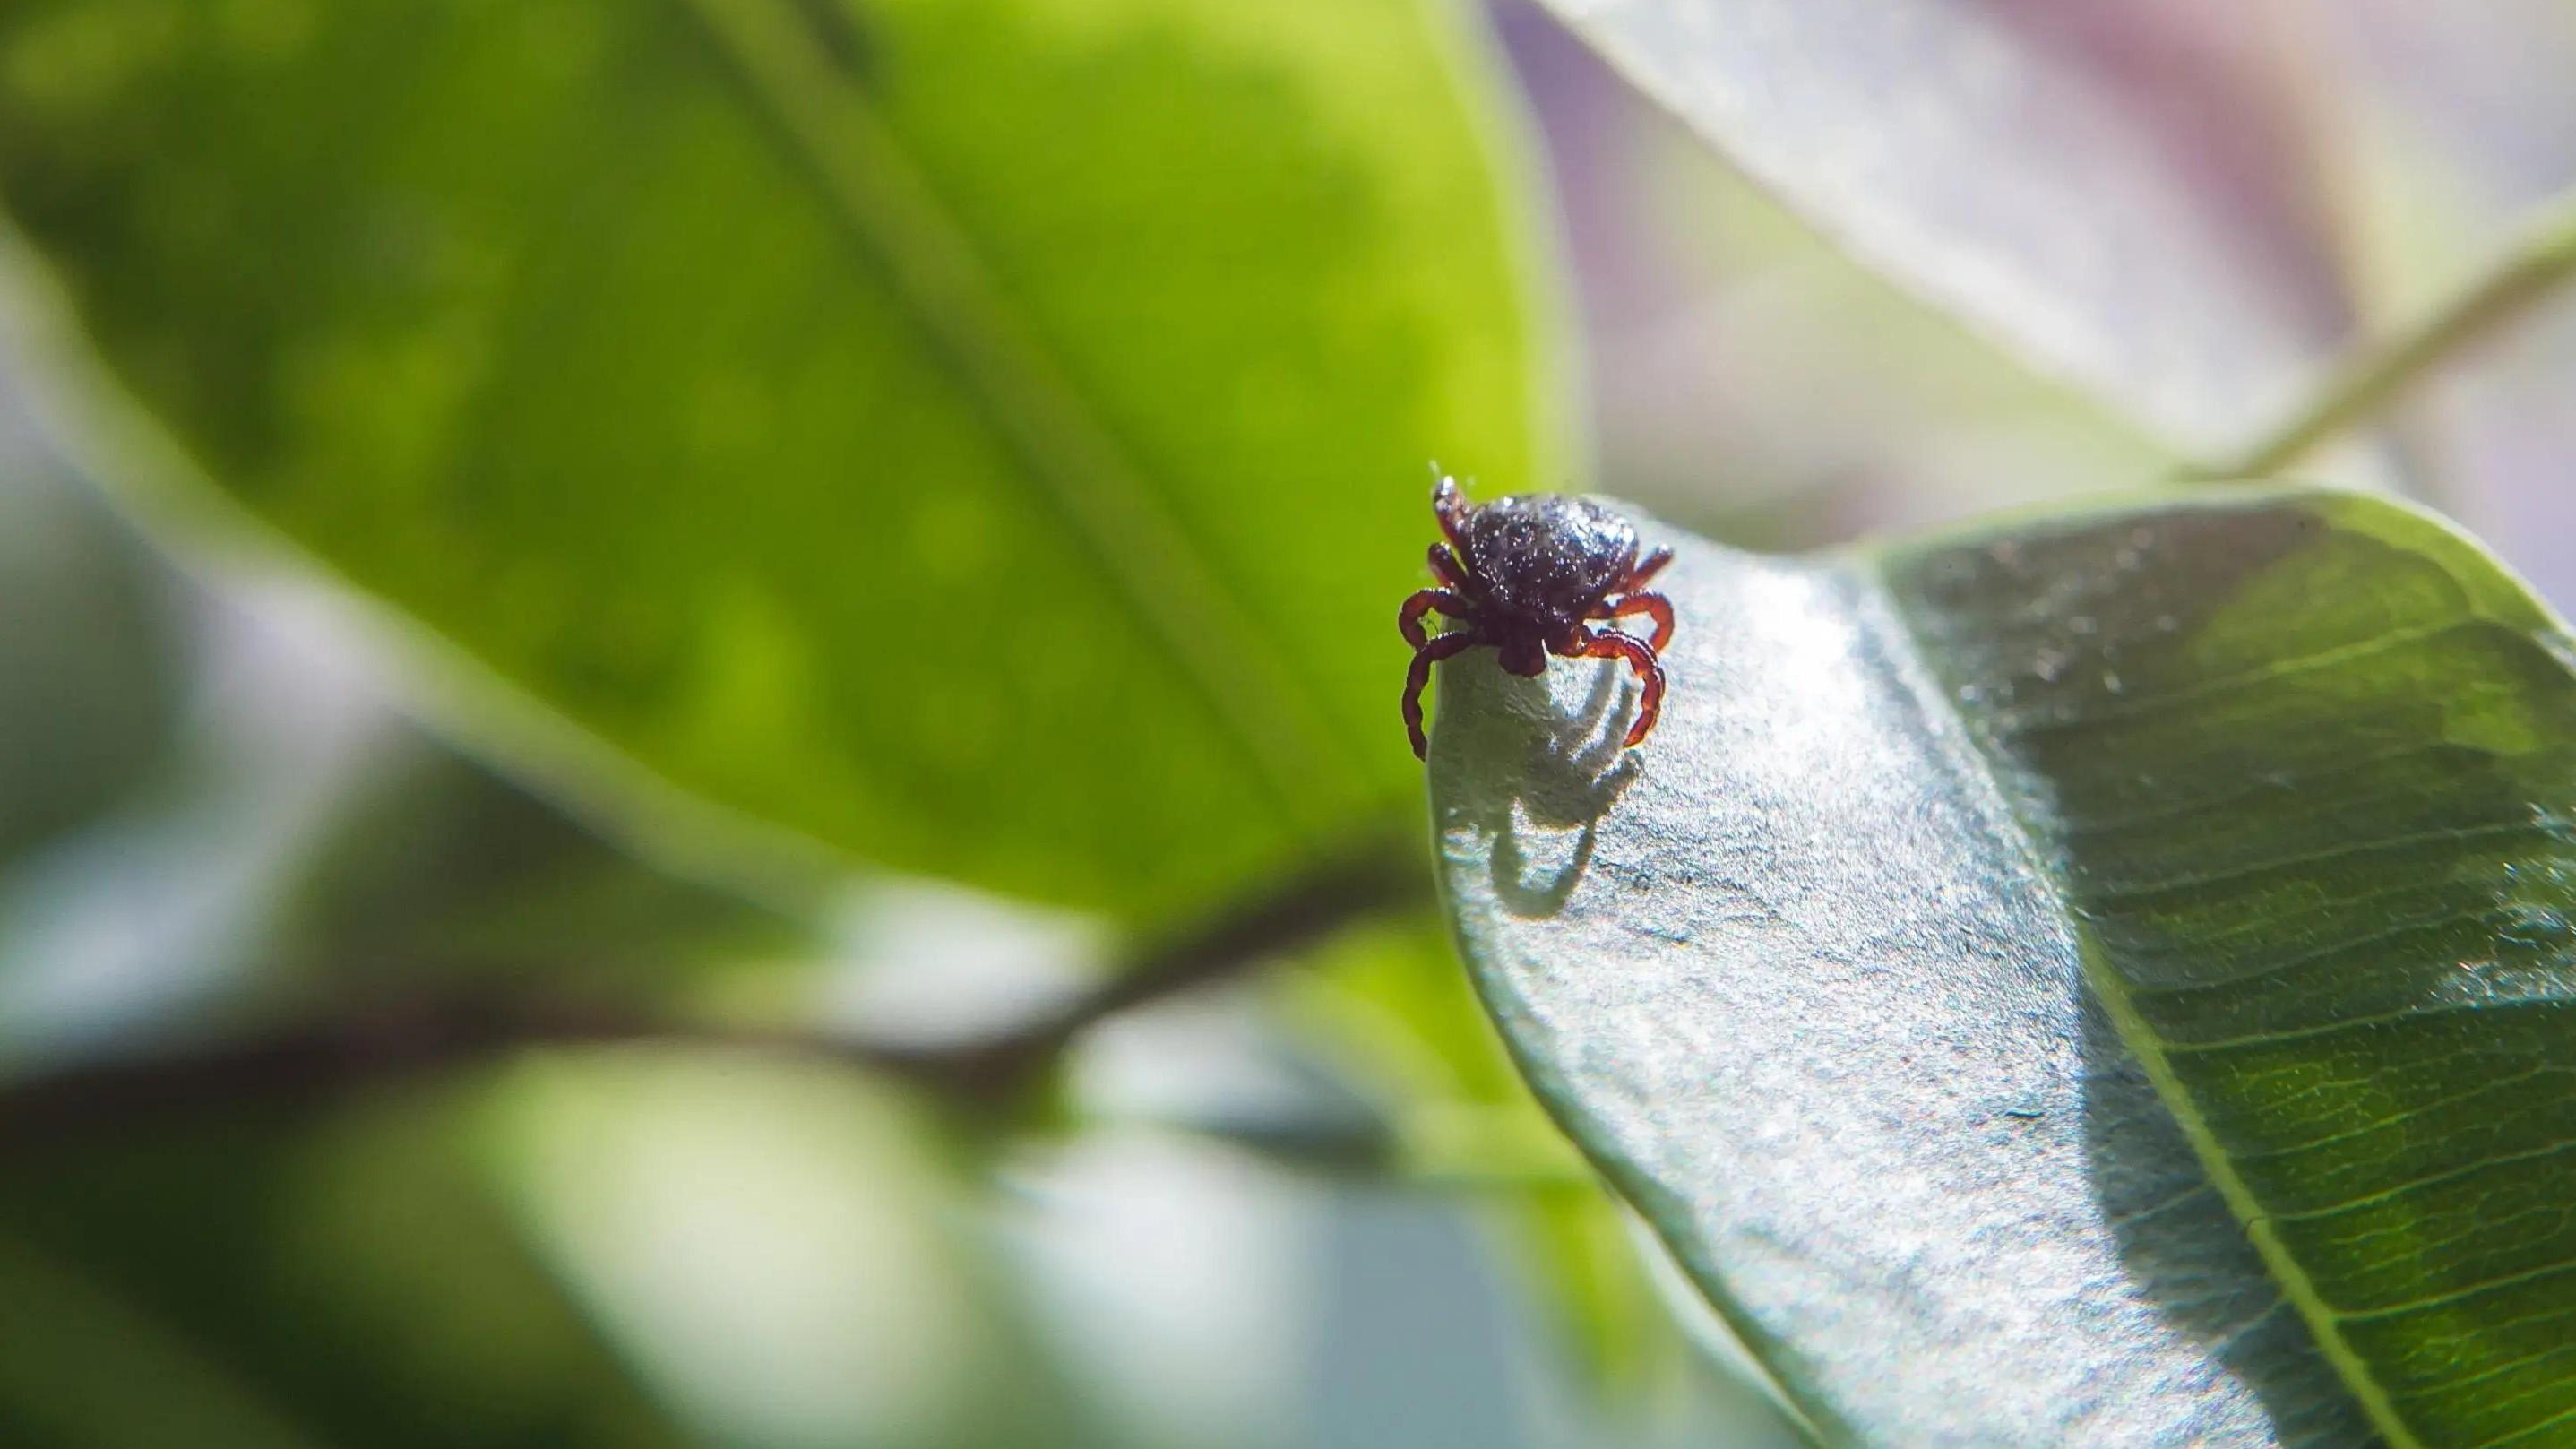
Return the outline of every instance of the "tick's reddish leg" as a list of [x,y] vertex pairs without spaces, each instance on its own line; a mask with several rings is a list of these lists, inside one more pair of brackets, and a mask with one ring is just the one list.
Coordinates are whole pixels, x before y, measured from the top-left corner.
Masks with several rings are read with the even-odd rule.
[[1399,628],[1408,643],[1417,649],[1423,648],[1428,639],[1420,621],[1425,614],[1436,609],[1445,616],[1463,619],[1469,617],[1469,607],[1464,600],[1449,592],[1435,589],[1423,589],[1408,597],[1399,610]]
[[1448,588],[1464,592],[1468,589],[1467,573],[1446,544],[1432,544],[1429,549],[1428,558],[1429,567],[1437,579]]
[[1418,759],[1427,757],[1427,740],[1424,730],[1420,696],[1429,678],[1432,664],[1461,652],[1481,641],[1472,633],[1460,632],[1443,635],[1430,640],[1418,649],[1409,668],[1403,701],[1403,712],[1413,750]]
[[1675,616],[1670,602],[1659,593],[1641,592],[1628,595],[1606,604],[1596,617],[1613,620],[1630,615],[1645,614],[1654,621],[1654,630],[1648,646],[1659,654],[1667,646],[1675,629]]
[[1665,677],[1652,649],[1644,642],[1615,629],[1604,629],[1587,634],[1579,657],[1620,658],[1626,660],[1643,685],[1638,714],[1624,741],[1624,746],[1634,746],[1643,740],[1656,723],[1666,686]]
[[1462,531],[1469,508],[1455,479],[1442,474],[1436,481],[1432,497],[1433,508],[1445,536],[1463,555],[1466,551]]
[[1657,548],[1648,555],[1619,582],[1616,592],[1635,592],[1671,562],[1673,556],[1670,548]]

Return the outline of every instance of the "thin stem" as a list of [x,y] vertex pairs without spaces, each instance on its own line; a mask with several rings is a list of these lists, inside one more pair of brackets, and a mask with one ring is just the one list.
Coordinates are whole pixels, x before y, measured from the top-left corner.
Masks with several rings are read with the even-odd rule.
[[441,1073],[531,1047],[663,1043],[767,1052],[836,1061],[898,1077],[971,1106],[995,1106],[1017,1097],[1083,1032],[1110,1016],[1230,977],[1294,953],[1366,918],[1402,911],[1429,899],[1428,874],[1413,842],[1373,841],[1325,861],[1133,957],[1096,988],[1016,1027],[960,1042],[912,1042],[688,1021],[612,1004],[532,1000],[486,993],[381,1001],[250,1035],[143,1056],[84,1063],[0,1085],[0,1144],[18,1148],[80,1139],[190,1112],[325,1103],[357,1090]]
[[2336,371],[2303,408],[2262,439],[2201,471],[2199,476],[2216,479],[2261,477],[2279,473],[2322,444],[2370,419],[2443,365],[2539,305],[2576,274],[2576,191],[2559,200],[2490,268],[2412,328],[2359,353]]

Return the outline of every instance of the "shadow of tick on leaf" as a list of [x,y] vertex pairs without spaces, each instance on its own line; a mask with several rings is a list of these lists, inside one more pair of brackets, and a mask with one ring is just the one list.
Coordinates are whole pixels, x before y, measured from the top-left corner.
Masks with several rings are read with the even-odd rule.
[[[1489,669],[1454,692],[1451,717],[1470,723],[1443,764],[1485,771],[1485,777],[1451,796],[1443,830],[1466,826],[1492,839],[1487,863],[1497,900],[1505,910],[1524,918],[1561,912],[1592,861],[1599,823],[1642,770],[1641,756],[1624,748],[1625,725],[1635,709],[1637,689],[1617,669],[1599,667],[1580,705],[1570,711],[1557,708],[1542,679],[1524,679]],[[1468,694],[1491,694],[1487,699],[1469,701]]]

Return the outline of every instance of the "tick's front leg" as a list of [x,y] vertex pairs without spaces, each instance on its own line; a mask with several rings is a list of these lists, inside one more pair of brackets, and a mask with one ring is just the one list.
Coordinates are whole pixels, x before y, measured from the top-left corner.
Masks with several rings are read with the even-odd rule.
[[1467,571],[1447,545],[1435,543],[1429,547],[1427,561],[1432,573],[1441,585],[1465,595],[1471,592]]
[[1658,547],[1642,559],[1617,585],[1617,592],[1636,592],[1672,561],[1673,553],[1669,547]]
[[1440,589],[1423,589],[1408,597],[1399,610],[1399,628],[1408,644],[1419,650],[1428,640],[1420,621],[1424,615],[1434,609],[1451,618],[1465,619],[1470,616],[1469,605],[1455,594]]
[[1458,632],[1432,639],[1418,647],[1408,672],[1402,706],[1412,748],[1418,759],[1427,758],[1427,738],[1424,730],[1420,696],[1429,679],[1432,665],[1481,642],[1472,632]]
[[1580,653],[1581,657],[1624,658],[1643,685],[1637,718],[1625,737],[1624,746],[1633,747],[1642,741],[1656,724],[1666,687],[1665,677],[1653,650],[1643,641],[1617,630],[1607,628],[1586,634]]
[[1655,625],[1648,646],[1659,654],[1669,643],[1675,628],[1675,615],[1671,604],[1664,596],[1650,591],[1628,594],[1606,605],[1596,617],[1613,620],[1626,616],[1642,614],[1650,617]]

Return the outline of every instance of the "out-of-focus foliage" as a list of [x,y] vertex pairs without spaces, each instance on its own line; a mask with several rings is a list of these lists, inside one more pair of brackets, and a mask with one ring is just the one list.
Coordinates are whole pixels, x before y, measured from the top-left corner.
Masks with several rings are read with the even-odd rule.
[[0,857],[0,1066],[106,1051],[134,1032],[188,1034],[188,1014],[265,1015],[468,979],[638,999],[692,987],[693,972],[714,961],[811,956],[820,932],[784,909],[647,866],[585,826],[406,724],[388,708],[372,670],[292,592],[217,593],[179,576],[118,527],[31,441],[22,418],[0,412],[0,505],[18,524],[1,535],[0,633],[15,697],[0,790],[14,851]]
[[[1209,913],[1319,847],[1406,830],[1420,802],[1392,715],[1392,601],[1419,580],[1426,460],[1502,489],[1587,486],[1547,244],[1493,51],[1464,2],[1140,0],[397,0],[0,0],[0,184],[29,272],[0,295],[69,439],[156,522],[224,567],[177,585],[78,506],[0,486],[1,1093],[54,1069],[417,995],[593,1003],[824,1035],[989,1023],[1103,977],[1142,930]],[[825,1065],[683,1049],[560,1052],[283,1113],[214,1100],[17,1156],[0,1183],[0,1441],[38,1445],[1092,1446],[1773,1445],[1786,1433],[1751,1396],[1694,1383],[1611,1201],[1529,1099],[1430,922],[1399,913],[1287,961],[1284,984],[1091,1033],[1043,1114],[939,1108]],[[2571,168],[2567,20],[2544,0],[2469,7],[1637,0],[1555,6],[1647,86],[1631,91],[1533,3],[1496,6],[1556,172],[1606,487],[1737,544],[1804,546],[2158,474],[2274,419],[2336,348],[2441,294]],[[2559,337],[2497,353],[2401,431],[2395,474],[2508,520],[2557,516]],[[1148,1117],[1437,1189],[1328,1190],[1136,1129],[1088,1080],[1121,1054],[1150,1056],[1184,1100]],[[347,613],[295,549],[373,598],[372,628],[319,654],[268,638],[276,612]],[[1193,1055],[1291,1083],[1268,1120],[1228,1119],[1184,1067]],[[388,713],[379,678],[512,775],[475,764]],[[1482,1223],[1519,1297],[1480,1290],[1457,1224]],[[2500,540],[2542,580],[2571,577],[2537,525]],[[677,859],[759,888],[761,905],[664,868]],[[742,822],[839,853],[747,851]],[[842,881],[848,860],[933,878]]]
[[316,1125],[233,1118],[44,1154],[0,1189],[1,1338],[14,1369],[0,1398],[0,1421],[36,1444],[305,1446],[338,1443],[634,1446],[673,1449],[679,1444],[560,1292],[540,1274],[483,1187],[471,1142],[445,1090],[423,1096],[358,1104]]
[[1323,1047],[1368,1091],[1384,1115],[1385,1149],[1404,1173],[1425,1177],[1528,1179],[1528,1187],[1499,1197],[1497,1230],[1518,1250],[1580,1364],[1616,1397],[1633,1397],[1653,1379],[1672,1372],[1678,1340],[1627,1242],[1617,1203],[1595,1185],[1547,1122],[1503,1052],[1463,975],[1454,969],[1444,927],[1428,920],[1353,937],[1317,962],[1293,1004]]
[[[2576,12],[2554,0],[2499,0],[2468,7],[2421,8],[2396,0],[2369,0],[2347,7],[2290,7],[2302,22],[2294,40],[2315,65],[2347,136],[2352,249],[2382,319],[2402,318],[2434,304],[2447,286],[2488,266],[2530,221],[2576,184],[2576,96],[2560,81],[2576,63]],[[2461,364],[2428,390],[2412,431],[2428,466],[2439,470],[2442,502],[2472,523],[2548,595],[2564,603],[2576,595],[2576,493],[2565,484],[2576,431],[2563,400],[2576,370],[2576,320],[2558,307]]]
[[1628,74],[1847,248],[2044,364],[2080,381],[2190,449],[2219,453],[2245,441],[2293,404],[2354,328],[2333,222],[2290,55],[2278,47],[2262,9],[2218,0],[2017,0],[1965,5],[1923,0],[1550,0]]
[[1428,458],[1522,485],[1566,482],[1545,307],[1515,185],[1496,170],[1485,87],[1451,73],[1470,48],[1447,4],[832,0],[198,7],[27,0],[0,13],[0,188],[118,378],[253,512],[655,774],[727,807],[883,863],[1133,917],[1164,917],[1402,805],[1411,761],[1387,727],[1387,596],[1418,572]]
[[1672,521],[1744,546],[1793,550],[1831,545],[1859,532],[1933,523],[1990,508],[2060,497],[2079,481],[2143,480],[2171,471],[2178,456],[2133,419],[1995,347],[1822,239],[1530,0],[1500,10],[1513,56],[1544,104],[1571,252],[1585,290],[1583,310],[1603,475],[1614,491]]
[[[0,13],[0,180],[113,376],[254,513],[673,783],[868,857],[1142,917],[1199,909],[1207,888],[1408,809],[1383,598],[1417,572],[1427,459],[1526,485],[1566,481],[1547,302],[1485,77],[1451,72],[1479,46],[1448,7],[990,6],[551,5],[500,10],[426,3],[395,13],[30,3]],[[28,1199],[30,1222],[89,1221],[96,1235],[51,1245],[50,1271],[140,1321],[175,1315],[169,1354],[215,1353],[282,1432],[345,1432],[362,1404],[440,1433],[598,1442],[1072,1442],[1087,1433],[1070,1404],[969,1394],[990,1321],[860,1343],[842,1332],[917,1244],[938,1198],[878,1203],[898,1254],[837,1261],[856,1219],[824,1189],[896,1173],[909,1148],[811,1133],[753,1158],[795,1179],[723,1216],[686,1124],[762,1115],[713,1067],[625,1111],[633,1074],[575,1060],[557,1070],[490,1161],[472,1112],[434,1102],[386,1131],[474,1159],[431,1192],[408,1146],[355,1154],[350,1189],[412,1200],[418,1255],[371,1243],[316,1266],[266,1218],[226,1247],[230,1292],[385,1274],[469,1320],[493,1292],[601,1335],[512,1339],[444,1385],[502,1400],[476,1424],[407,1404],[410,1349],[369,1338],[279,1385],[272,1359],[301,1335],[335,1335],[342,1307],[288,1294],[260,1334],[207,1348],[217,1322],[138,1273],[121,1298],[97,1281],[170,1224],[125,1212],[126,1194],[185,1199],[183,1182],[63,1175]],[[142,883],[209,880],[197,851],[232,847],[224,890],[183,889],[121,1002],[64,1008],[86,1037],[212,1011],[253,1020],[423,989],[793,1006],[800,988],[741,969],[800,949],[793,926],[610,859],[551,810],[262,663],[219,680],[175,794],[94,831],[105,846],[62,872],[96,905],[132,906]],[[812,1304],[817,1335],[723,1332],[726,1245],[767,1242],[785,1291],[835,1274],[856,1297]],[[82,396],[65,409],[137,495],[193,483],[135,465],[126,414]],[[240,1174],[279,1213],[316,1190],[262,1164],[335,1150],[284,1124]],[[241,1127],[222,1111],[165,1127],[140,1163],[219,1161]],[[521,742],[469,686],[430,703],[484,744]],[[570,766],[592,808],[653,823],[618,773]],[[946,1312],[981,1268],[965,1246],[914,1306]],[[921,1369],[864,1395],[843,1379],[852,1356]],[[215,940],[219,959],[177,968],[158,949]],[[627,1147],[677,1180],[620,1176]],[[693,1221],[697,1255],[650,1264]],[[1598,1232],[1565,1272],[1604,1273]],[[1414,949],[1407,971],[1447,973],[1444,951]],[[448,1251],[508,1265],[446,1274]],[[30,1037],[29,1060],[79,1054]],[[39,962],[32,980],[96,978]]]
[[[404,726],[270,608],[209,599],[112,533],[93,532],[95,547],[49,550],[40,569],[0,574],[6,617],[78,640],[99,665],[149,658],[159,672],[86,694],[81,671],[51,672],[40,685],[88,709],[88,742],[102,749],[154,744],[85,818],[63,822],[14,857],[0,888],[0,1088],[19,1075],[206,1035],[206,1022],[334,1012],[434,984],[643,1001],[696,992],[708,963],[811,954],[813,932],[735,896],[652,872],[578,825]],[[0,1441],[49,1446],[428,1444],[681,1446],[683,1438],[559,1290],[503,1209],[468,1088],[365,1097],[314,1119],[247,1101],[189,1104],[81,1138],[11,1138],[0,1220]],[[62,516],[65,484],[22,449],[0,503],[28,519]],[[30,742],[8,767],[74,773]],[[28,540],[86,536],[29,529]]]
[[761,1449],[832,1449],[845,1445],[1076,1445],[1103,1442],[1103,1428],[1055,1375],[1018,1317],[922,1107],[824,1063],[784,1064],[669,1053],[630,1052],[538,1060],[507,1075],[481,1110],[489,1165],[529,1251],[691,1439]]
[[565,1054],[439,1088],[375,1097],[314,1120],[232,1116],[179,1123],[125,1140],[48,1153],[0,1190],[1,1425],[12,1444],[297,1446],[335,1444],[835,1449],[839,1446],[1072,1445],[1107,1441],[1047,1374],[975,1238],[977,1224],[917,1112],[848,1073],[741,1058],[633,1051]]
[[97,502],[57,475],[21,465],[22,483],[0,489],[0,578],[7,581],[8,607],[0,612],[0,799],[0,866],[90,816],[148,772],[177,724],[181,632],[134,540],[110,522]]

